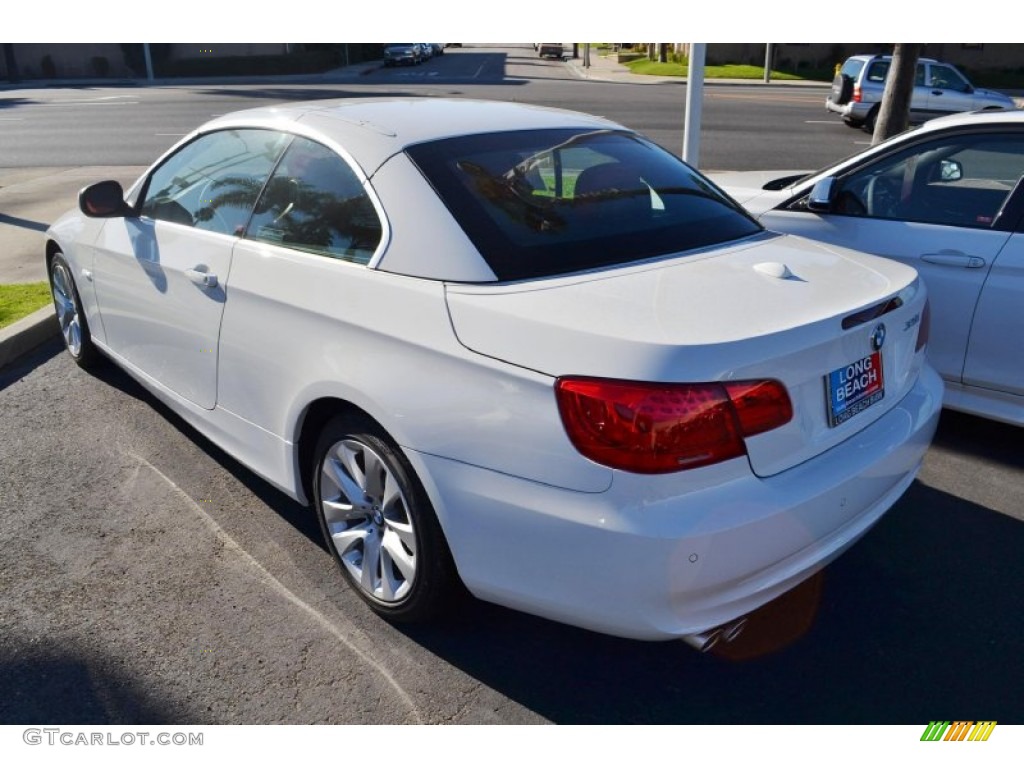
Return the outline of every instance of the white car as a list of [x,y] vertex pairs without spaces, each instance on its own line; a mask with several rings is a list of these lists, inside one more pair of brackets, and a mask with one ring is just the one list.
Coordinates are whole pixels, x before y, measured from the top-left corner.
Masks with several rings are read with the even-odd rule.
[[217,118],[178,143],[127,191],[107,181],[82,190],[79,209],[56,222],[47,234],[46,257],[67,350],[82,365],[108,356],[225,450],[292,497],[311,504],[344,578],[375,611],[394,621],[435,616],[462,584],[480,598],[593,630],[639,639],[685,638],[698,648],[737,634],[745,615],[815,573],[869,530],[911,484],[937,424],[942,382],[926,362],[926,290],[914,271],[898,263],[768,232],[680,160],[620,125],[587,115],[518,104],[436,99],[322,101],[251,110]]
[[978,113],[939,118],[823,170],[810,174],[778,171],[711,174],[711,178],[769,228],[884,256],[912,266],[924,277],[931,298],[932,326],[928,358],[946,381],[946,407],[1024,427],[1024,231],[1024,111]]

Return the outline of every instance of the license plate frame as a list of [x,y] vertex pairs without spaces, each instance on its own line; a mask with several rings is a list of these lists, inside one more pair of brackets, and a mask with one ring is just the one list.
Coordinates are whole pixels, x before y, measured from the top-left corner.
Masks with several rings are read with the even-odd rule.
[[824,376],[824,383],[826,391],[826,408],[829,427],[835,428],[882,400],[885,393],[883,359],[879,349],[864,357],[834,370]]

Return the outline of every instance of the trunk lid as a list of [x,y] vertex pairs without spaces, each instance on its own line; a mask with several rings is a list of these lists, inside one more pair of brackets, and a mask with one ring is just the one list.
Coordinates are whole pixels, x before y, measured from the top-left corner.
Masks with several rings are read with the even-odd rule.
[[[573,375],[656,382],[707,382],[773,378],[784,383],[793,403],[794,417],[787,425],[746,440],[752,469],[763,477],[786,470],[845,440],[891,408],[912,386],[923,357],[914,350],[925,294],[914,270],[899,263],[789,236],[765,233],[738,244],[651,263],[559,278],[500,285],[447,285],[447,300],[455,333],[462,344],[475,352],[554,376]],[[829,375],[832,389],[845,387],[845,396],[851,400],[865,387],[883,387],[870,406],[838,423],[830,415]],[[867,372],[881,364],[881,380],[857,386]],[[884,338],[878,347],[879,325],[885,325]]]

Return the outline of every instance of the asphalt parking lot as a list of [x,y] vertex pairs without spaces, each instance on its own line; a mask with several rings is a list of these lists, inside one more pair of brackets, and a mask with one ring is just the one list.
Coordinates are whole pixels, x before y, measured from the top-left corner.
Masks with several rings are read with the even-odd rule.
[[[438,626],[406,630],[379,620],[342,584],[310,514],[225,455],[110,365],[94,376],[78,370],[54,341],[0,372],[0,594],[0,723],[510,723],[925,723],[937,717],[1024,721],[1019,652],[1024,623],[1019,606],[1024,579],[1017,564],[1024,540],[1024,463],[1018,429],[946,411],[916,483],[872,533],[817,578],[755,615],[742,640],[708,656],[679,643],[645,644],[596,635],[470,600],[457,616]],[[44,226],[63,210],[86,178],[134,179],[141,167],[69,167],[7,170],[0,177],[0,222],[5,243],[0,279],[43,279],[41,259],[4,262],[16,247],[39,254]]]

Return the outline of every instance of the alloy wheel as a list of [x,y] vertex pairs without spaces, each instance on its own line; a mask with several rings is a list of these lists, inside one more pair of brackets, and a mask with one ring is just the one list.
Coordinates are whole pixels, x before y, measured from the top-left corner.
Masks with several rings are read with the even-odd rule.
[[400,603],[413,588],[418,568],[416,535],[405,492],[395,472],[378,452],[359,440],[347,438],[333,444],[326,453],[320,468],[320,502],[328,536],[352,582],[371,600],[386,604]]

